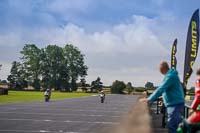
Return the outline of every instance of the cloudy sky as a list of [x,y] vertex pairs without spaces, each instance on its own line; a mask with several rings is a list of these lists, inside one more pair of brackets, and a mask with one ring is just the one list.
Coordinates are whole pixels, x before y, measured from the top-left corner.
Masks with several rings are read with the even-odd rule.
[[[78,47],[85,55],[86,63],[89,68],[87,79],[88,83],[100,76],[105,85],[109,85],[116,79],[125,81],[126,82],[131,81],[134,86],[144,86],[146,81],[152,81],[158,86],[164,76],[159,74],[157,67],[160,60],[165,60],[170,61],[171,44],[175,38],[178,38],[178,50],[177,54],[178,62],[178,69],[181,81],[183,76],[183,67],[185,46],[187,30],[190,18],[195,9],[200,7],[200,0],[141,0],[0,0],[0,62],[3,66],[0,72],[0,79],[6,79],[9,73],[12,61],[19,60],[20,54],[19,52],[25,44],[30,43],[36,44],[40,47],[44,47],[50,44],[56,44],[60,46],[70,43]],[[200,65],[198,56],[194,70]],[[195,77],[194,74],[188,84],[191,86]]]

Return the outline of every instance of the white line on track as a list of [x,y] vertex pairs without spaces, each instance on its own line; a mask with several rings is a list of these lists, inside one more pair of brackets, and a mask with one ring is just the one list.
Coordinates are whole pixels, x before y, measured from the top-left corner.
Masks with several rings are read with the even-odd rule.
[[44,122],[53,122],[68,123],[88,123],[88,124],[92,123],[95,124],[93,123],[98,124],[106,124],[117,125],[121,123],[115,122],[107,122],[93,121],[95,122],[89,121],[75,121],[67,120],[63,121],[49,120],[45,120],[31,119],[10,119],[0,118],[0,121],[29,121]]
[[[26,115],[24,114],[31,115],[42,115],[57,116],[76,116],[78,115],[76,114],[60,114],[46,113],[36,113],[22,112],[0,112],[0,114],[22,114]],[[104,117],[104,115],[97,115],[93,114],[89,115],[85,114],[82,114],[77,116],[82,116],[95,117]],[[122,116],[119,116],[115,115],[117,116],[112,116],[109,115],[105,117],[115,117],[119,118]]]
[[[68,130],[67,132],[60,130],[59,131],[47,131],[47,130],[2,130],[0,129],[0,132],[3,132],[4,133],[4,132],[20,132],[21,133],[23,132],[24,133],[24,132],[27,133],[28,132],[28,133],[86,133],[86,132],[69,132]],[[88,132],[87,132],[88,133]]]
[[[116,113],[124,113],[124,110],[116,111],[118,110],[106,110],[106,107],[104,111],[103,109],[99,110],[101,109],[97,110],[93,109],[89,110],[91,109],[86,110],[82,109],[68,109],[54,108],[56,109],[50,108],[41,108],[35,107],[37,108],[37,112],[39,110],[43,111],[41,110],[50,111],[48,110],[53,111],[72,111],[87,112],[98,112],[111,113],[109,112]],[[21,109],[25,110],[25,109],[33,111],[33,109],[27,108],[17,108],[19,109],[15,108],[11,108],[11,110],[21,110]],[[8,109],[9,111],[9,108],[2,108],[4,109]]]

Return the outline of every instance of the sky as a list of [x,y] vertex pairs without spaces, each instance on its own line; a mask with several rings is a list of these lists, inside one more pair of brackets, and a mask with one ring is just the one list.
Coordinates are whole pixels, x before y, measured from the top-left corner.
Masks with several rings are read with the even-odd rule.
[[[158,65],[161,60],[165,60],[170,62],[171,48],[174,39],[178,38],[178,45],[177,58],[178,62],[177,67],[181,81],[183,78],[183,68],[185,52],[185,46],[187,30],[192,13],[200,6],[200,0],[141,0],[100,0],[0,0],[0,62],[3,66],[0,72],[0,79],[6,79],[10,72],[11,64],[14,60],[19,61],[20,56],[20,50],[23,48],[24,44],[33,43],[40,47],[45,47],[50,44],[56,44],[60,46],[70,43],[78,47],[85,56],[85,60],[86,64],[89,68],[88,75],[86,79],[88,83],[100,76],[105,85],[111,85],[114,80],[121,80],[126,82],[132,82],[133,86],[143,86],[148,80],[159,86],[163,78],[158,70]],[[200,58],[199,55],[194,66],[195,71],[200,64]],[[189,82],[189,87],[194,84],[195,75],[193,74]]]

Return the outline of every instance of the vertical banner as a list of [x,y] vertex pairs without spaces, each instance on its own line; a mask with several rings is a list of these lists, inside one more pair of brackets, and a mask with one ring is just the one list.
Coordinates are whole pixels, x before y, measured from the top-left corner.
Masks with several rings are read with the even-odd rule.
[[171,67],[172,69],[176,69],[177,61],[176,55],[177,49],[177,39],[175,39],[172,46],[171,57]]
[[184,90],[186,93],[186,89],[188,80],[190,77],[193,71],[192,69],[193,65],[195,62],[196,57],[197,57],[199,42],[199,9],[197,9],[193,14],[191,19],[190,22],[187,35],[186,47],[185,56],[184,73],[183,82]]

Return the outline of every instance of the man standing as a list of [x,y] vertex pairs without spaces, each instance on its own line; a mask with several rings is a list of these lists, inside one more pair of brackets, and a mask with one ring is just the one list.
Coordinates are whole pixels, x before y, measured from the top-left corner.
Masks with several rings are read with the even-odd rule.
[[168,125],[169,133],[176,133],[176,131],[180,122],[182,121],[182,119],[181,117],[183,112],[184,106],[184,102],[185,102],[184,98],[184,94],[182,86],[178,76],[178,72],[174,69],[169,69],[169,66],[167,62],[163,61],[162,61],[159,66],[159,67],[161,74],[165,75],[164,79],[160,87],[159,87],[155,90],[153,94],[151,94],[148,98],[144,98],[139,101],[144,102],[146,102],[151,103],[157,100],[158,97],[162,95],[164,103],[167,109],[168,117]]

